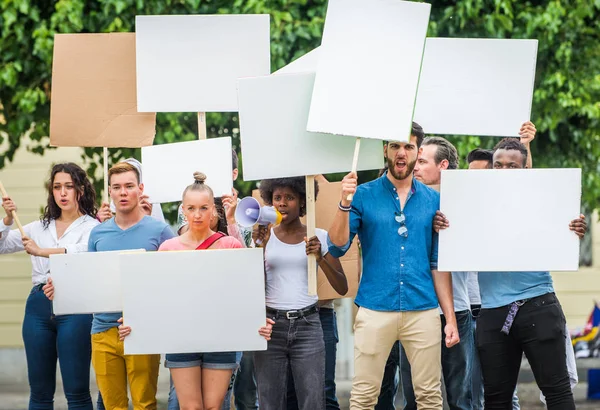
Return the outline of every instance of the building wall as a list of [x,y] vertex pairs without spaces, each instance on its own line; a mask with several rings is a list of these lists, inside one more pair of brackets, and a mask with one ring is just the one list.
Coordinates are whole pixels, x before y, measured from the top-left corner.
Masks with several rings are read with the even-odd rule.
[[[47,195],[44,185],[49,176],[51,165],[58,162],[72,162],[81,163],[82,148],[61,148],[49,150],[42,156],[28,152],[25,148],[30,141],[25,140],[23,145],[15,155],[14,161],[8,164],[4,169],[0,170],[0,178],[7,192],[17,205],[19,219],[23,225],[39,219],[40,211],[47,201]],[[0,348],[22,347],[21,326],[24,313],[25,302],[32,286],[31,279],[31,264],[28,254],[22,253],[0,256]],[[4,211],[0,209],[0,216],[4,218]]]

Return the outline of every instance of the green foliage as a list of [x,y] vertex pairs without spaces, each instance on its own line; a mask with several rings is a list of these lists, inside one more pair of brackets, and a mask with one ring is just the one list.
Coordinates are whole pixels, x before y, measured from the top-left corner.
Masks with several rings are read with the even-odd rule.
[[[533,109],[531,118],[538,128],[538,135],[532,146],[535,166],[580,167],[584,169],[584,204],[589,209],[598,209],[600,194],[600,24],[600,0],[541,1],[507,0],[467,0],[451,1],[441,0],[433,2],[429,35],[444,37],[532,38],[539,39],[538,58]],[[55,33],[134,31],[135,15],[154,14],[211,14],[268,13],[271,17],[271,63],[274,71],[320,44],[326,7],[326,0],[60,0],[56,1],[0,0],[0,147],[0,169],[12,158],[26,132],[39,144],[32,149],[40,154],[46,149],[49,121],[50,90],[53,38]],[[195,114],[157,114],[156,144],[197,139],[197,123]],[[237,114],[209,113],[207,119],[209,137],[232,135],[239,150],[239,130]],[[464,160],[469,150],[478,146],[491,147],[496,141],[490,138],[468,137],[451,137]],[[88,171],[91,176],[101,164],[101,149],[86,149],[85,154],[90,165]],[[111,163],[128,156],[139,156],[139,150],[112,149]],[[246,196],[255,184],[239,178],[236,187]],[[361,178],[372,178],[376,172],[361,174]],[[101,180],[96,180],[96,188],[101,188]],[[341,175],[332,175],[331,180],[339,179]]]

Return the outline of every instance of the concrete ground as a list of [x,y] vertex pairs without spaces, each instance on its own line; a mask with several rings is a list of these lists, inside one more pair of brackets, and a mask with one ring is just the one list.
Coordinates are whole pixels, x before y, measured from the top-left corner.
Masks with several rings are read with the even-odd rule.
[[[0,410],[26,410],[28,407],[28,392],[26,386],[20,385],[0,385]],[[521,407],[524,410],[537,409],[544,409],[545,407],[539,400],[539,391],[534,383],[521,383],[518,388],[518,392],[521,402]],[[576,387],[575,394],[577,408],[581,410],[596,410],[600,409],[600,401],[586,401],[587,383],[581,383]],[[350,394],[351,381],[338,381],[338,396],[340,403],[342,409],[348,409],[348,402]],[[166,410],[167,397],[168,393],[168,383],[161,381],[158,395],[159,403],[158,410]],[[67,410],[66,401],[63,394],[61,386],[58,386],[55,401],[55,410]],[[402,399],[398,396],[396,409],[402,409]],[[95,386],[92,390],[94,399],[97,396],[97,390]]]

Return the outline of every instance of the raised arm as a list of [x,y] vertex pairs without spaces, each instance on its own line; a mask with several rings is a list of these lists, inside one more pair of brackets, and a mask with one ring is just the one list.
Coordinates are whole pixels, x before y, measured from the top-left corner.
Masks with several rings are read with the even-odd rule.
[[348,195],[355,195],[357,184],[357,177],[356,173],[351,172],[344,177],[342,181],[342,186],[341,199],[332,224],[329,230],[329,239],[333,245],[341,248],[346,246],[350,239],[350,215],[352,200],[348,200]]
[[2,197],[2,207],[4,208],[6,215],[0,222],[0,254],[9,254],[25,250],[23,243],[21,234],[19,230],[9,230],[13,223],[12,211],[16,211],[17,209],[13,201],[8,197]]
[[520,142],[524,144],[527,150],[527,161],[526,166],[529,170],[533,167],[533,163],[530,145],[535,138],[536,132],[536,126],[530,121],[526,121],[528,122],[523,123],[519,132],[520,138]]

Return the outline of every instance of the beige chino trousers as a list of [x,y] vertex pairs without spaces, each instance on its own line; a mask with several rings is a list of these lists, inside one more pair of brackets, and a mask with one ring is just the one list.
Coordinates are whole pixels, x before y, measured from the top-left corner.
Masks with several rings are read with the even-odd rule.
[[375,311],[360,307],[357,314],[354,327],[355,333],[355,374],[353,380],[350,402],[350,410],[371,410],[375,407],[379,395],[386,362],[394,343],[399,340],[404,348],[411,366],[413,384],[418,410],[441,410],[443,406],[441,387],[441,343],[440,332],[441,322],[438,308],[422,311],[387,312]]

